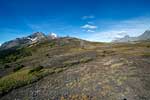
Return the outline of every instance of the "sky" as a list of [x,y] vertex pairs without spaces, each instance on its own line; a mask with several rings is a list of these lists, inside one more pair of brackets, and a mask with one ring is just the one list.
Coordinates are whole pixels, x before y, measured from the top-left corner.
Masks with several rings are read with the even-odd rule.
[[137,36],[141,34],[146,30],[150,29],[150,0],[0,0],[0,44],[5,42],[16,38],[21,37],[27,36],[35,32],[42,32],[48,34],[52,32],[57,34],[59,36],[70,36],[92,41],[96,41],[109,42],[117,38],[120,38],[126,35]]

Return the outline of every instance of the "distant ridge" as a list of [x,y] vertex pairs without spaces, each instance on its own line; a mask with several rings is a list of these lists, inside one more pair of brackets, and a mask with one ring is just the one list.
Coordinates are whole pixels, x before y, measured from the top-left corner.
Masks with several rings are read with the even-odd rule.
[[128,35],[127,35],[122,38],[117,39],[112,41],[113,42],[130,42],[139,41],[146,40],[150,40],[150,30],[146,30],[144,33],[139,36],[135,37],[131,37]]

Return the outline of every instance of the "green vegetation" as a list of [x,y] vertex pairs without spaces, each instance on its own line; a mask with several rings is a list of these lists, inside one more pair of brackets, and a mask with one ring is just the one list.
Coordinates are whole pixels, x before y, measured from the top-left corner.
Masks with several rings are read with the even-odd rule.
[[47,76],[47,75],[61,72],[67,69],[68,68],[57,68],[43,69],[43,67],[41,66],[39,66],[32,69],[28,69],[20,70],[19,69],[20,68],[22,67],[18,67],[18,70],[16,69],[17,71],[16,72],[9,75],[5,76],[0,79],[0,96],[5,95],[3,94],[7,93],[12,90],[16,88],[18,88],[32,83],[37,81],[45,76]]
[[145,53],[141,54],[142,57],[150,57],[150,52],[143,52]]
[[49,42],[49,45],[51,48],[57,45],[56,44],[55,42],[51,42],[50,44]]
[[38,72],[33,72],[35,73],[29,74],[29,71],[31,70],[27,69],[26,70],[18,71],[12,74],[5,76],[0,79],[0,95],[3,95],[11,90],[25,85],[30,84],[38,80],[48,74],[48,70],[44,70],[44,69]]
[[0,52],[0,64],[9,63],[14,62],[18,59],[28,56],[31,56],[32,55],[31,51],[26,48],[27,49],[23,48],[19,49],[21,48],[10,48],[12,49],[2,50]]
[[43,66],[37,66],[39,67],[35,67],[29,71],[29,73],[38,72],[43,69]]
[[22,65],[19,65],[12,70],[15,72],[23,68],[24,67],[26,66]]

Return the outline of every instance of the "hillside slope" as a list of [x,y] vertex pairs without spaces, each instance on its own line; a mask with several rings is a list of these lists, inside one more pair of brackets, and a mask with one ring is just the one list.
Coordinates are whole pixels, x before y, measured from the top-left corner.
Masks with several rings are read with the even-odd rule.
[[51,41],[33,45],[18,49],[26,52],[30,52],[30,55],[22,56],[18,56],[24,52],[18,53],[18,51],[15,55],[11,56],[13,53],[6,55],[6,58],[12,57],[17,56],[15,60],[7,62],[2,59],[0,73],[1,77],[0,82],[0,88],[1,100],[64,100],[149,100],[150,96],[150,66],[150,41],[142,41],[138,43],[133,44],[129,43],[104,43],[90,42],[74,38],[70,38],[66,37],[66,38],[55,39]]

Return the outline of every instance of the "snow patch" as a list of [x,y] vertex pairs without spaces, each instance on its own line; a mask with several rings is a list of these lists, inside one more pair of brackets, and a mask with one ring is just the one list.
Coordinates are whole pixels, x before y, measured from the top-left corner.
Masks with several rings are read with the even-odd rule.
[[56,38],[57,36],[57,34],[53,33],[51,33],[51,37],[52,36]]
[[33,42],[37,41],[37,37],[33,38],[27,38]]
[[50,35],[52,39],[56,39],[57,38],[57,34],[55,33],[51,33]]

